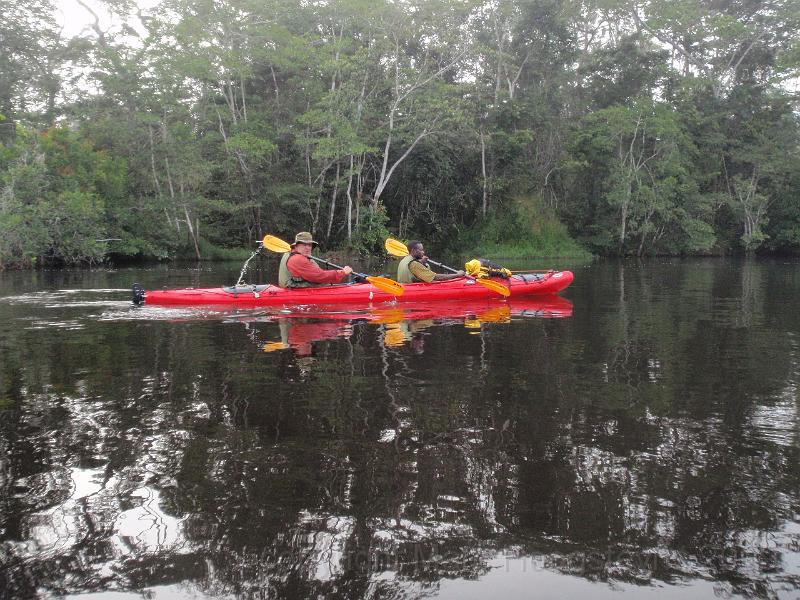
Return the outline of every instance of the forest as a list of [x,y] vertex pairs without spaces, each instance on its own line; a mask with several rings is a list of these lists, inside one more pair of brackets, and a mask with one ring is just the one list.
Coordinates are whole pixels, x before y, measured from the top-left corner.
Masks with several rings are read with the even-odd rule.
[[422,239],[437,249],[508,256],[611,255],[627,256],[797,252],[800,247],[800,36],[800,2],[783,0],[160,0],[145,7],[132,0],[78,0],[88,24],[79,35],[68,35],[52,0],[6,0],[0,15],[0,267],[12,268],[174,258],[213,259],[245,257],[266,233],[288,237],[307,229],[328,249],[345,248],[366,254],[379,253],[385,236]]

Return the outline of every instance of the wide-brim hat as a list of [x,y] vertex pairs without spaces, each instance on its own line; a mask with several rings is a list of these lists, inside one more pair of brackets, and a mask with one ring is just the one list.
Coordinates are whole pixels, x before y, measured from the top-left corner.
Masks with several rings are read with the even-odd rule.
[[298,243],[311,244],[318,247],[319,243],[313,240],[312,233],[304,231],[296,234],[294,242],[290,245],[293,247]]

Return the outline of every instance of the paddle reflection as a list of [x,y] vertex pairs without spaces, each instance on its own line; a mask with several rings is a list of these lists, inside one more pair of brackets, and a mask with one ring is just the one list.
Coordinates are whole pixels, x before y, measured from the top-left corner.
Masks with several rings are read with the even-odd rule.
[[462,324],[465,328],[478,331],[484,323],[508,323],[514,318],[563,318],[572,316],[572,302],[558,296],[545,296],[526,300],[502,301],[431,303],[420,303],[371,309],[339,307],[334,311],[327,312],[323,310],[286,312],[269,316],[267,320],[278,322],[280,339],[264,342],[261,347],[264,353],[290,349],[299,357],[311,356],[314,342],[339,338],[348,339],[352,336],[354,323],[363,322],[383,326],[383,346],[395,348],[407,345],[416,353],[424,351],[424,340],[421,336],[422,332],[433,326]]
[[297,356],[308,356],[312,354],[312,343],[317,341],[340,338],[348,339],[352,334],[352,325],[348,322],[343,323],[336,321],[311,320],[284,318],[277,318],[281,339],[265,343],[262,348],[265,353],[292,348]]

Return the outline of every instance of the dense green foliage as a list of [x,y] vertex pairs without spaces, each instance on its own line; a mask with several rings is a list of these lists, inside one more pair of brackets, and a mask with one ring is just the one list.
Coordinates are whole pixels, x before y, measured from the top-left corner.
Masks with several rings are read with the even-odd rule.
[[[117,26],[105,29],[100,18],[80,36],[65,40],[54,20],[50,0],[9,0],[0,16],[0,257],[2,265],[30,265],[41,261],[94,262],[109,256],[169,257],[182,252],[206,259],[232,248],[250,248],[265,232],[287,236],[306,228],[325,243],[375,252],[387,233],[437,244],[521,255],[578,251],[572,237],[594,252],[627,255],[796,250],[800,245],[800,158],[796,90],[800,57],[800,11],[792,0],[733,2],[598,0],[411,0],[333,0],[311,4],[287,0],[163,0],[147,13],[126,0],[105,0]],[[537,213],[519,209],[519,198],[533,198]]]

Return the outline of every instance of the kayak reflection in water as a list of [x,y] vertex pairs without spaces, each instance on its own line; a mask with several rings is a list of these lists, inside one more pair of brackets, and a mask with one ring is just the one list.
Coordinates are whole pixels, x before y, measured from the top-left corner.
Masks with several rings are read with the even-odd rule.
[[268,352],[291,348],[298,357],[310,357],[313,352],[313,342],[340,338],[348,339],[352,336],[355,323],[378,325],[383,345],[390,348],[397,348],[408,345],[414,353],[421,354],[424,350],[424,332],[433,326],[461,324],[469,330],[479,330],[484,323],[508,323],[514,318],[532,317],[537,318],[563,318],[572,316],[572,305],[570,301],[559,296],[543,296],[535,298],[506,302],[486,301],[482,302],[468,301],[445,303],[418,303],[392,307],[384,307],[368,310],[358,309],[311,313],[304,311],[271,317],[270,321],[278,321],[281,340],[267,343],[262,346],[263,351]]
[[281,337],[281,342],[268,342],[261,348],[265,352],[291,348],[298,357],[312,356],[312,342],[340,338],[349,339],[353,332],[353,325],[348,321],[309,321],[294,319],[279,319],[278,323]]

